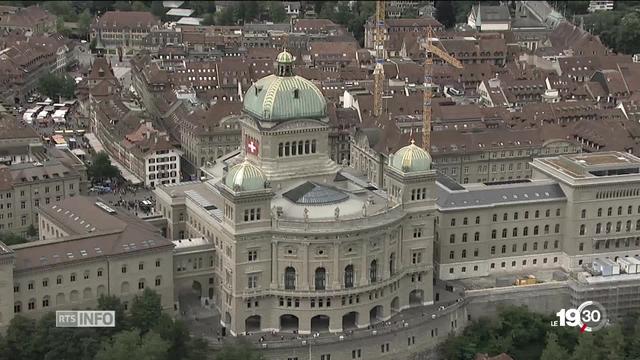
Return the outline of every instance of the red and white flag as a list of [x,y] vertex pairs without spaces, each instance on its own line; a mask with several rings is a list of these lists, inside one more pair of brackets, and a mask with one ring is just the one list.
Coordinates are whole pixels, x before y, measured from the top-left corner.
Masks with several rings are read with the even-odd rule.
[[259,144],[258,140],[253,138],[249,136],[246,136],[245,143],[245,150],[247,154],[249,154],[257,156],[259,152]]

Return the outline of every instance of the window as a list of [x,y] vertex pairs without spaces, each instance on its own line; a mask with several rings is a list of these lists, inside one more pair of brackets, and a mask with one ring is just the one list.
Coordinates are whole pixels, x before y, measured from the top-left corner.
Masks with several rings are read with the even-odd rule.
[[501,253],[504,254],[506,253],[506,245],[502,245],[501,249]]
[[139,270],[144,270],[144,263],[140,262],[142,263],[139,263]]
[[527,243],[525,243],[527,242],[523,243],[522,247],[522,251],[524,252],[527,251]]
[[60,285],[61,283],[62,285],[62,276],[58,276],[56,280],[56,284]]
[[462,258],[466,258],[466,249],[463,249],[461,255]]
[[389,257],[389,271],[391,276],[394,275],[395,271],[395,253],[391,253]]
[[493,222],[495,222],[497,221],[497,214],[493,214],[493,218],[492,216]]
[[126,265],[122,265],[121,270],[122,273],[126,273],[127,272],[127,268]]
[[491,246],[491,253],[493,256],[496,252],[496,248],[495,246]]
[[547,209],[545,212],[545,217],[549,217],[550,215],[550,209]]
[[[602,225],[601,223],[597,223],[596,226],[595,232],[596,234],[600,234],[602,229],[601,230]],[[638,225],[640,225],[640,220],[637,224],[636,229],[639,229]]]
[[70,276],[70,280],[71,282],[75,282],[76,280],[76,274],[74,273],[73,272]]
[[534,217],[537,218],[539,218],[540,214],[539,210],[536,210],[535,213]]
[[548,224],[544,226],[544,234],[548,234],[549,232],[549,226]]
[[455,234],[450,234],[450,242],[451,244],[455,243]]
[[[539,243],[535,242],[533,244],[533,250],[536,251],[538,250],[538,244]],[[534,259],[534,263],[535,265],[535,261]]]
[[468,219],[469,218],[465,217],[463,219],[463,225],[468,225]]
[[600,217],[602,216],[602,208],[598,208],[597,212],[597,216]]
[[325,268],[321,267],[322,268],[317,268],[315,271],[315,289],[318,290],[325,290],[326,286],[326,272]]
[[525,226],[523,229],[523,236],[528,236],[528,227]]
[[156,267],[160,267],[161,263],[161,260],[160,259],[156,259],[155,264]]
[[609,207],[607,210],[607,216],[611,216],[612,214],[612,207]]
[[582,242],[580,243],[579,244],[579,251],[583,251],[584,249],[584,243]]
[[580,226],[579,235],[585,235],[586,228],[584,224],[581,224]]
[[533,235],[538,235],[539,233],[539,227],[537,224],[535,227],[534,225]]
[[496,239],[497,235],[497,231],[494,229],[493,229],[491,234],[491,238],[494,239]]
[[144,279],[140,279],[138,283],[138,288],[139,290],[143,290],[145,288],[145,284]]
[[517,228],[513,228],[512,232],[512,236],[515,237],[519,236],[518,235],[518,228],[516,227]]
[[506,229],[502,229],[502,238],[506,238],[507,236],[507,229],[505,228]]
[[102,269],[98,269],[97,273],[97,277],[102,277],[103,274],[103,270]]
[[449,259],[454,259],[455,257],[455,253],[454,251],[450,251],[449,255]]
[[548,241],[544,241],[543,245],[543,249],[545,249],[545,251],[548,247]]
[[247,280],[248,280],[247,287],[247,288],[252,289],[257,288],[257,283],[258,279],[257,275],[248,275]]
[[42,285],[43,287],[47,287],[48,285],[48,278],[46,278],[42,280]]
[[377,281],[377,262],[375,259],[371,261],[369,272],[370,272],[370,280],[372,283]]
[[467,242],[467,233],[463,233],[462,238],[462,242],[465,243]]
[[620,215],[622,215],[622,210],[623,210],[621,206],[619,206],[617,210],[617,214]]
[[480,224],[480,218],[478,215],[475,219],[475,224]]
[[257,250],[250,250],[248,253],[248,261],[256,261],[257,259]]
[[582,209],[581,212],[581,217],[582,219],[586,218],[586,209]]
[[294,268],[292,267],[287,267],[285,270],[285,289],[290,290],[294,290],[295,288],[296,276],[296,272]]
[[156,276],[155,282],[155,286],[160,286],[161,284],[161,278],[159,275],[157,278]]
[[518,220],[518,212],[515,212],[513,216],[514,221],[515,220]]
[[456,219],[454,218],[452,218],[450,222],[451,226],[455,226],[456,224]]
[[42,301],[42,307],[48,307],[49,305],[49,297],[47,296],[45,296]]
[[507,221],[508,219],[508,215],[509,214],[505,213],[503,215],[503,221]]
[[475,232],[474,235],[474,241],[479,241],[480,234],[479,232]]
[[344,284],[345,288],[352,288],[354,285],[354,270],[353,265],[350,264],[345,267],[344,274]]

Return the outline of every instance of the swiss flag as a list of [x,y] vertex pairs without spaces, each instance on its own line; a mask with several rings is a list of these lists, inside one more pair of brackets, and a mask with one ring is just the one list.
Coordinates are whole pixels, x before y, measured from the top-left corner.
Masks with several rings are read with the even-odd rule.
[[259,144],[258,140],[253,138],[249,136],[245,136],[245,149],[247,154],[249,154],[257,156],[259,152]]

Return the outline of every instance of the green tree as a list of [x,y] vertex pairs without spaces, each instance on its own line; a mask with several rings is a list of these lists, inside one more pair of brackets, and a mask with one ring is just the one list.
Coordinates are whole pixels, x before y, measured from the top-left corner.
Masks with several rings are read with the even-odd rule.
[[540,360],[564,360],[568,359],[569,355],[567,350],[558,344],[558,336],[554,332],[550,332],[547,336],[546,346],[541,355]]
[[217,24],[216,23],[216,18],[215,14],[211,13],[206,13],[203,18],[202,25],[208,26]]
[[59,97],[69,99],[74,97],[76,85],[75,80],[67,74],[48,73],[39,80],[39,91],[43,94],[55,101],[58,101]]
[[210,356],[209,344],[206,340],[198,337],[194,337],[189,339],[188,345],[188,352],[187,350],[186,360],[199,360],[204,359]]
[[132,10],[132,6],[131,2],[127,1],[116,1],[113,5],[113,9],[117,11],[130,11]]
[[599,353],[599,349],[595,343],[595,336],[591,333],[585,333],[579,336],[578,342],[571,357],[571,360],[582,360],[589,359],[596,360],[598,359],[597,354]]
[[157,333],[149,332],[141,337],[138,330],[134,329],[133,330],[121,332],[115,335],[109,340],[104,341],[101,348],[95,356],[95,360],[120,360],[125,359],[148,360],[164,360],[168,359],[167,355],[167,351],[169,344],[160,337]]
[[79,35],[83,38],[87,38],[92,20],[92,16],[87,8],[78,16],[77,24],[78,22],[78,29]]
[[92,162],[88,169],[88,174],[94,183],[108,179],[112,179],[116,178],[120,176],[120,172],[118,168],[111,164],[111,161],[107,153],[103,152],[99,152],[93,157]]
[[187,7],[188,7],[194,10],[194,16],[198,16],[202,17],[206,14],[214,14],[216,11],[215,1],[190,1]]
[[617,325],[608,328],[604,335],[602,339],[603,347],[605,349],[605,354],[604,359],[609,360],[622,360],[625,358],[625,354],[624,350],[625,346],[625,340],[623,335],[621,326]]
[[7,330],[5,341],[6,341],[6,352],[9,360],[40,360],[36,351],[34,342],[34,338],[36,327],[34,320],[18,315],[12,319]]
[[28,241],[23,237],[11,232],[7,232],[5,233],[0,233],[0,241],[7,245],[13,245],[25,243]]
[[119,298],[114,295],[106,295],[102,294],[98,299],[98,304],[96,309],[101,310],[109,310],[115,312],[115,328],[101,328],[100,331],[103,334],[107,335],[111,335],[116,332],[119,332],[123,330],[128,329],[128,325],[125,313],[124,305],[122,303]]
[[448,0],[438,0],[435,4],[435,18],[447,28],[453,27],[456,23],[456,14],[453,2]]
[[142,11],[147,12],[150,10],[145,3],[146,2],[140,1],[134,1],[132,5],[132,10],[135,11]]
[[33,224],[30,224],[26,231],[27,236],[30,237],[35,237],[38,235],[38,231]]
[[130,315],[131,325],[139,329],[144,333],[155,327],[161,318],[162,310],[161,298],[155,291],[146,288],[141,295],[136,295],[133,300],[131,306]]
[[216,22],[214,22],[218,25],[235,25],[237,22],[237,18],[238,20],[234,7],[230,6],[226,7],[221,11],[216,13]]
[[170,345],[168,352],[168,360],[180,360],[183,356],[187,356],[189,352],[188,344],[189,340],[189,332],[185,324],[179,320],[173,320],[170,316],[165,313],[162,313],[157,321],[153,331],[160,335],[163,340],[167,341]]
[[235,345],[226,345],[215,355],[214,360],[263,360],[264,358],[261,354],[254,349],[250,344],[246,343],[243,343]]
[[627,352],[628,358],[633,359],[640,359],[640,319],[636,318],[635,324],[630,332],[632,334],[628,340]]
[[282,3],[278,1],[270,1],[268,7],[270,20],[275,23],[281,23],[286,21],[287,19],[287,15]]
[[152,1],[150,10],[153,14],[159,18],[161,18],[165,16],[165,10],[161,1]]
[[100,340],[95,330],[90,328],[82,328],[78,329],[68,328],[57,328],[55,325],[55,313],[49,312],[39,319],[36,325],[36,330],[34,338],[35,348],[39,358],[45,360],[65,359],[72,360],[88,360],[94,357],[100,343]]
[[618,28],[617,45],[617,51],[627,54],[631,54],[640,53],[640,15],[636,12],[631,12],[623,17]]

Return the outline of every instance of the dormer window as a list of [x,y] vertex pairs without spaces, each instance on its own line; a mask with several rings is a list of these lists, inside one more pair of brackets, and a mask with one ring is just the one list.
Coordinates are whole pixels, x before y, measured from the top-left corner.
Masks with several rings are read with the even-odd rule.
[[296,89],[294,91],[294,98],[297,99],[299,98],[299,91],[300,90]]

